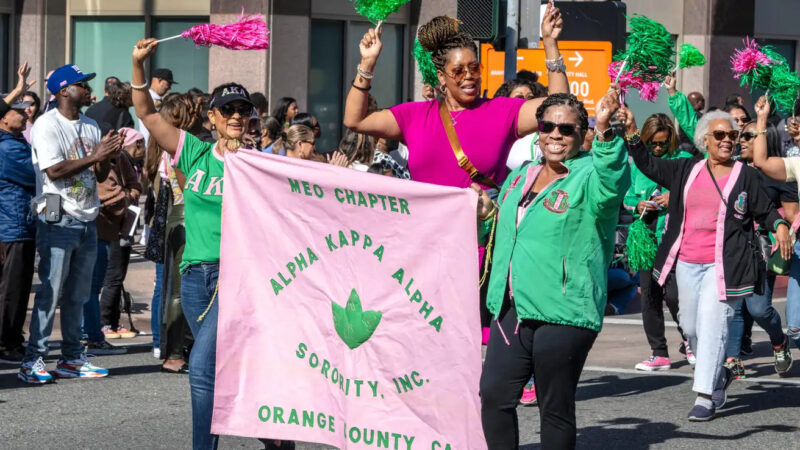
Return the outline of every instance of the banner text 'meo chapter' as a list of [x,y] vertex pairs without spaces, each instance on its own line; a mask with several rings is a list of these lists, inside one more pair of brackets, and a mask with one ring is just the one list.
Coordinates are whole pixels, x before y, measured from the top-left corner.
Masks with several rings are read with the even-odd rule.
[[[333,189],[333,195],[339,203],[362,207],[387,211],[400,214],[411,215],[409,207],[409,202],[403,198],[389,195],[372,193],[337,187]],[[288,178],[289,187],[291,192],[298,194],[321,199],[325,198],[326,193],[320,185],[305,181]]]

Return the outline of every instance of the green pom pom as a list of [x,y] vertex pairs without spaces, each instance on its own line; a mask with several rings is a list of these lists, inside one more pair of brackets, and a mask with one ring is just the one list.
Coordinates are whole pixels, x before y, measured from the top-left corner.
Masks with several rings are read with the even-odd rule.
[[424,84],[432,86],[435,86],[439,84],[439,80],[437,74],[437,70],[432,60],[432,53],[423,49],[418,39],[415,39],[413,51],[413,55],[417,63],[417,67],[422,77]]
[[696,47],[687,43],[681,44],[679,55],[679,65],[678,67],[682,69],[690,67],[703,66],[706,62],[706,58]]
[[654,232],[649,229],[643,220],[636,220],[630,225],[626,245],[629,265],[632,271],[648,270],[652,268],[654,263],[657,250],[656,238]]
[[410,0],[353,0],[356,11],[360,14],[365,17],[373,23],[376,24],[381,21],[385,21],[387,18]]
[[664,26],[657,22],[644,16],[636,16],[629,18],[629,26],[631,30],[627,37],[628,46],[626,50],[619,52],[615,55],[614,60],[628,60],[627,67],[631,69],[635,75],[643,78],[645,82],[662,81],[672,71],[675,66],[674,60],[676,55],[674,40]]
[[800,88],[800,78],[797,73],[791,70],[787,64],[783,63],[773,67],[769,83],[768,94],[770,98],[776,105],[780,111],[791,114]]

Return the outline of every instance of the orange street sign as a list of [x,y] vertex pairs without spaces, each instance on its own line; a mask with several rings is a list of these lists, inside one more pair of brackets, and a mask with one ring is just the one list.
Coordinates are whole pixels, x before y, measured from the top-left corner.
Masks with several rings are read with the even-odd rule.
[[[608,90],[610,82],[607,72],[607,66],[612,62],[612,43],[605,41],[559,41],[558,45],[566,66],[571,93],[583,101],[589,115],[594,116],[595,104]],[[482,92],[486,92],[490,98],[504,81],[504,52],[495,50],[490,44],[481,44],[481,61],[483,66],[482,79]],[[517,54],[517,70],[527,70],[538,73],[540,83],[547,85],[548,81],[547,72],[545,68],[545,52],[540,42],[539,48],[531,49],[518,49]]]

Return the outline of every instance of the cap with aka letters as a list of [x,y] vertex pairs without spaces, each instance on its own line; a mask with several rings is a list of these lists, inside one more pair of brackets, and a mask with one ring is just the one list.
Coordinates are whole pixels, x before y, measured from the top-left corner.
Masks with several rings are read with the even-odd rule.
[[233,84],[227,86],[212,96],[209,106],[213,108],[222,106],[233,101],[239,100],[251,105],[252,105],[248,91],[242,86]]
[[71,64],[67,64],[54,70],[47,80],[47,89],[53,94],[70,85],[83,81],[87,81],[93,79],[96,74],[92,73],[84,74],[78,66]]

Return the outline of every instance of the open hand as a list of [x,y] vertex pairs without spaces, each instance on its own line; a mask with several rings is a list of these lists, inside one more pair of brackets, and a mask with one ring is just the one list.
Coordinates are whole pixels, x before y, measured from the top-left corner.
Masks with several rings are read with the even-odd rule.
[[158,44],[157,39],[153,38],[147,38],[138,41],[133,51],[133,60],[138,63],[142,62],[148,58],[156,51]]
[[28,64],[28,62],[24,62],[17,70],[18,79],[15,89],[16,90],[23,94],[31,88],[35,84],[35,80],[28,81],[27,79],[30,75],[31,69]]
[[552,0],[550,0],[547,5],[541,27],[541,35],[543,40],[552,39],[554,40],[558,38],[563,29],[563,18],[559,9],[555,7]]
[[334,151],[336,152],[326,154],[326,159],[328,163],[336,166],[345,167],[349,165],[348,159],[343,153],[339,151]]
[[108,160],[116,157],[122,149],[122,145],[124,141],[124,133],[118,134],[113,134],[115,130],[110,130],[101,140],[99,144],[94,150],[93,155],[98,162]]

